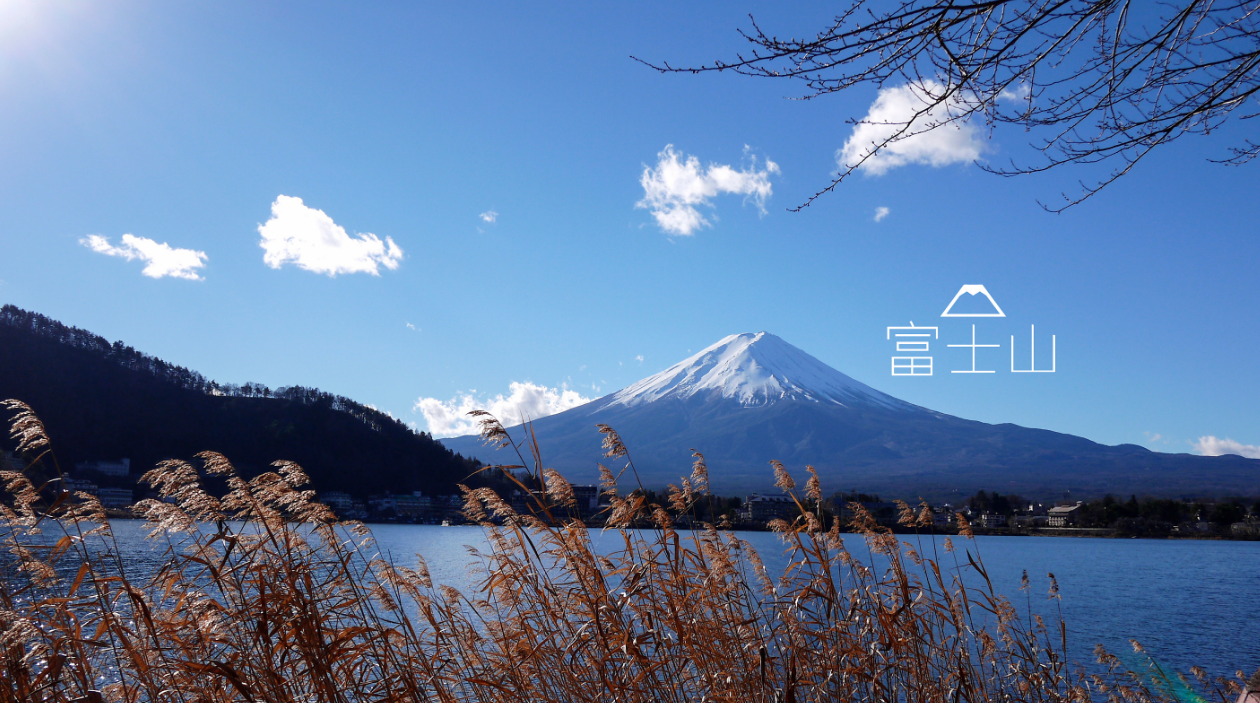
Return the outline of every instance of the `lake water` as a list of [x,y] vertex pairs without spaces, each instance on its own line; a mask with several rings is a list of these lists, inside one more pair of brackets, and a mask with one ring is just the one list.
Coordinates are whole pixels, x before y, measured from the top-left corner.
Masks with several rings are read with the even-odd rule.
[[[1240,669],[1250,675],[1260,664],[1260,542],[980,536],[973,541],[953,539],[960,552],[965,545],[978,551],[996,588],[1023,609],[1024,595],[1018,591],[1022,572],[1029,572],[1034,610],[1053,616],[1054,606],[1046,600],[1049,573],[1054,573],[1061,588],[1063,617],[1068,627],[1068,658],[1075,662],[1092,662],[1093,645],[1100,643],[1116,654],[1130,652],[1129,639],[1138,639],[1157,662],[1184,673],[1193,665],[1203,666],[1212,676],[1229,675]],[[424,556],[435,583],[451,585],[468,594],[476,581],[467,568],[472,559],[465,545],[489,549],[481,528],[467,526],[371,525],[378,547],[401,565],[413,565],[416,552]],[[144,542],[140,521],[114,521],[115,534],[127,560],[137,566],[159,559],[151,543]],[[786,564],[782,543],[773,533],[749,532],[738,534],[757,549],[773,575]],[[597,548],[615,548],[616,534],[594,533]],[[861,538],[850,534],[845,541],[858,555]]]

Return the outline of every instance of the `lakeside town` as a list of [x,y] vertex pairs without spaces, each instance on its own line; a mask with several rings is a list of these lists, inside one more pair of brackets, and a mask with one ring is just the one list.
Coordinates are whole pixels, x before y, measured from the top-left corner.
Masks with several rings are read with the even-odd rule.
[[[1092,500],[1037,501],[983,491],[957,502],[926,503],[932,515],[932,532],[957,533],[959,513],[977,534],[1260,540],[1260,500],[1187,498],[1165,499],[1131,496],[1125,501],[1110,495]],[[816,504],[783,492],[758,492],[740,497],[707,496],[686,512],[675,516],[677,525],[710,522],[744,530],[766,530],[771,520],[795,520],[803,507],[848,526],[854,516],[855,506],[861,506],[880,526],[900,529],[901,504],[867,493],[837,494]],[[339,519],[378,523],[459,525],[469,522],[464,513],[464,497],[458,494],[436,495],[419,491],[355,496],[343,491],[317,491],[317,499],[332,509]],[[131,508],[140,499],[161,499],[157,493],[138,484],[132,475],[130,459],[82,462],[62,479],[64,491],[91,493],[116,517],[136,517]],[[565,518],[578,518],[590,527],[603,527],[609,506],[608,497],[594,485],[572,485],[575,506]],[[504,498],[518,514],[530,514],[547,501],[544,491],[516,489],[505,491]],[[27,467],[18,455],[4,454],[0,456],[0,469],[22,471]],[[643,492],[648,503],[668,504],[668,497],[651,490]],[[918,503],[916,513],[926,504]]]

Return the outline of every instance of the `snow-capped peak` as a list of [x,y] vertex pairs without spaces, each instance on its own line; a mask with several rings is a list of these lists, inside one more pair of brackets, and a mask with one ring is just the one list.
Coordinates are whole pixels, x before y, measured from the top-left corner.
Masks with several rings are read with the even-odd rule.
[[700,394],[711,394],[733,399],[746,406],[771,404],[781,400],[803,400],[834,403],[842,405],[873,404],[892,409],[913,409],[917,407],[880,392],[837,371],[772,334],[760,332],[732,335],[655,375],[641,380],[614,394],[609,404],[631,407],[669,397],[686,398]]

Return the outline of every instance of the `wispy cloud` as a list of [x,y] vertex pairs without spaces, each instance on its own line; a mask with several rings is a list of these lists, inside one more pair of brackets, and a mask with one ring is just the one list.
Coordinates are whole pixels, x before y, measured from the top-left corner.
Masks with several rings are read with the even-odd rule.
[[697,206],[712,206],[711,199],[722,193],[740,194],[753,201],[761,212],[765,213],[765,201],[773,194],[769,176],[780,172],[779,166],[767,158],[762,168],[758,169],[756,156],[750,156],[750,166],[740,171],[728,165],[711,164],[703,168],[697,157],[682,154],[674,150],[673,145],[667,145],[658,155],[656,167],[645,166],[640,181],[645,193],[644,198],[637,203],[636,207],[650,210],[659,227],[669,234],[689,236],[702,227],[708,227],[712,224],[699,213]]
[[888,207],[880,206],[875,209],[874,219],[876,223],[880,222],[890,214],[890,210]]
[[406,322],[405,325],[408,329],[410,329],[414,331],[419,331],[419,329],[413,324],[409,322]]
[[480,214],[479,217],[482,221],[489,224],[494,224],[497,220],[498,214],[495,210],[490,210]]
[[403,252],[389,236],[382,240],[374,234],[364,232],[353,237],[321,210],[305,206],[301,198],[279,195],[271,207],[272,216],[266,223],[259,226],[260,245],[264,250],[264,262],[275,270],[288,263],[308,271],[335,276],[339,274],[362,273],[378,275],[381,266],[391,270],[397,269],[403,257]]
[[488,399],[480,397],[474,391],[460,394],[448,401],[423,396],[417,400],[412,410],[422,413],[428,425],[429,431],[434,437],[450,437],[475,434],[479,428],[475,420],[467,415],[469,411],[480,409],[489,411],[506,426],[516,425],[526,420],[533,420],[560,412],[587,403],[590,399],[567,387],[553,388],[527,382],[511,382],[508,395],[500,394]]
[[642,355],[636,355],[635,359],[640,365],[642,364],[644,360],[644,356]]
[[190,280],[203,280],[197,271],[204,267],[208,257],[204,252],[188,249],[174,248],[165,243],[159,243],[151,239],[124,233],[119,246],[111,245],[106,237],[99,235],[89,235],[80,240],[81,244],[99,253],[123,258],[127,260],[142,259],[146,264],[141,274],[154,278],[172,277]]
[[1222,439],[1212,436],[1202,436],[1193,445],[1194,450],[1203,456],[1219,456],[1229,454],[1237,455],[1248,458],[1260,459],[1260,446],[1254,445],[1246,445],[1228,438]]
[[[860,169],[873,175],[882,175],[891,169],[909,164],[925,164],[937,167],[973,161],[985,150],[981,131],[972,124],[952,120],[959,114],[963,102],[954,98],[928,109],[932,102],[928,96],[941,94],[946,88],[930,79],[919,86],[907,85],[881,89],[866,116],[855,125],[849,138],[836,153],[837,164],[842,171],[861,163]],[[910,127],[900,136],[875,151],[876,147],[884,143],[908,125]]]

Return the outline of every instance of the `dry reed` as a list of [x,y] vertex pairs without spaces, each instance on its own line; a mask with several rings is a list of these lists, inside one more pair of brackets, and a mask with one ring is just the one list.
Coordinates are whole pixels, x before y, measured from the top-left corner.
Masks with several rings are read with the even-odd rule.
[[[491,547],[478,555],[485,576],[470,594],[434,584],[423,561],[407,569],[379,557],[366,527],[339,521],[315,499],[299,466],[278,461],[273,470],[246,481],[220,454],[203,453],[193,463],[164,461],[143,477],[164,499],[140,502],[153,538],[166,544],[164,565],[142,578],[128,574],[98,501],[58,490],[56,478],[36,487],[24,473],[2,475],[11,499],[0,510],[8,556],[0,596],[0,699],[8,701],[209,701],[478,701],[1089,701],[1230,700],[1241,681],[1125,671],[1115,656],[1099,650],[1103,668],[1086,676],[1063,661],[1066,629],[1017,610],[996,592],[973,551],[902,542],[856,504],[853,527],[867,555],[850,552],[839,522],[824,526],[821,513],[806,508],[823,494],[812,467],[797,520],[776,523],[790,558],[785,572],[770,574],[749,543],[710,524],[680,532],[673,522],[705,497],[709,470],[698,452],[689,478],[670,492],[670,507],[646,504],[641,490],[622,495],[612,470],[600,466],[617,548],[599,553],[582,523],[566,518],[573,490],[560,474],[543,467],[531,435],[520,461],[545,488],[524,515],[487,489],[465,490],[467,515],[483,526]],[[22,450],[49,464],[49,441],[31,408],[9,400]],[[635,472],[626,447],[612,428],[602,427],[608,457],[627,461],[624,471]],[[497,420],[481,415],[486,438],[518,447]],[[226,479],[228,493],[219,499],[201,488],[201,472]],[[901,505],[901,520],[909,527],[931,521],[930,510]],[[796,486],[786,467],[774,464],[775,481],[789,491]]]

